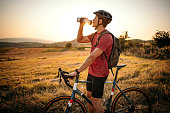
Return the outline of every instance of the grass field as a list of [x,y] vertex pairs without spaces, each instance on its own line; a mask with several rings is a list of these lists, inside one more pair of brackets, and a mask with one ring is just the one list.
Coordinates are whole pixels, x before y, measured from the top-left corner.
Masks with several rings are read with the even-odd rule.
[[[0,109],[1,113],[11,113],[15,112],[26,113],[37,113],[42,112],[43,107],[46,105],[49,100],[57,96],[62,95],[70,95],[71,93],[67,87],[63,83],[59,84],[58,82],[50,82],[57,77],[57,70],[60,66],[64,70],[70,72],[74,70],[79,67],[89,54],[89,51],[77,51],[59,50],[47,48],[13,48],[11,49],[1,49],[0,62]],[[169,104],[170,98],[170,62],[169,60],[155,60],[133,57],[135,56],[129,56],[121,55],[120,64],[127,64],[127,66],[119,71],[118,81],[118,85],[122,88],[133,87],[139,87],[145,90],[150,95],[153,105],[153,109],[154,113],[166,113],[170,112]],[[111,85],[105,85],[104,101],[110,93]],[[87,70],[81,73],[80,79],[85,80],[87,76]],[[86,89],[85,84],[83,84],[78,86],[86,94]],[[108,78],[109,81],[113,79],[111,73]]]

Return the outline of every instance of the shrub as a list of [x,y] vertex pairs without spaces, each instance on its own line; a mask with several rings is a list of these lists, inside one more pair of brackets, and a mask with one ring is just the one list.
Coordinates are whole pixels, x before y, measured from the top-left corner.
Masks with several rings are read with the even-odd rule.
[[170,58],[170,46],[168,47],[160,48],[158,48],[154,47],[156,48],[148,47],[142,47],[140,48],[136,47],[129,49],[124,52],[125,55],[133,55],[139,57],[149,58],[154,59],[162,59],[162,60]]
[[153,36],[154,42],[152,44],[160,48],[162,47],[169,46],[170,46],[170,32],[160,31],[156,32],[157,33]]
[[71,48],[72,47],[72,43],[68,43],[64,46],[67,48]]

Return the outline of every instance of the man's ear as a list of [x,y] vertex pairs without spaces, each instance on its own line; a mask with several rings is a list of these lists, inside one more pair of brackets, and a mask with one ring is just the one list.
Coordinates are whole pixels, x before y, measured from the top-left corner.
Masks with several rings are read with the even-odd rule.
[[99,19],[99,24],[102,24],[102,19]]

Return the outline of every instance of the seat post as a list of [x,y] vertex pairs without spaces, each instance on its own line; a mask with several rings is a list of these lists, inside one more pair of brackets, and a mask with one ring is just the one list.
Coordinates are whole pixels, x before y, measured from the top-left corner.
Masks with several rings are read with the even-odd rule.
[[122,69],[120,68],[117,67],[117,68],[114,81],[116,81],[118,73],[118,70]]
[[114,74],[112,69],[111,67],[111,71],[114,78]]

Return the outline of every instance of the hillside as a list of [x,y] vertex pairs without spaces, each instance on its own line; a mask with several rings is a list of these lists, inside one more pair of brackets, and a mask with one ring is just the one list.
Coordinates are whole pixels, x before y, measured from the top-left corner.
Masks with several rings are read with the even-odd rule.
[[12,43],[25,42],[32,42],[45,43],[53,43],[53,41],[41,39],[35,38],[2,38],[1,37],[0,42],[8,42]]
[[44,44],[43,43],[31,42],[21,42],[17,43],[7,42],[0,42],[0,48],[11,47],[24,48],[28,48],[39,47],[43,47]]
[[[45,106],[51,99],[61,95],[71,95],[71,91],[61,81],[61,85],[60,83],[51,80],[55,80],[58,78],[57,71],[59,67],[68,72],[72,72],[81,65],[82,62],[86,59],[89,54],[89,51],[72,51],[52,52],[48,52],[49,48],[16,48],[11,50],[0,55],[0,95],[1,105],[0,109],[1,113],[42,113],[42,111]],[[150,95],[153,106],[153,113],[170,113],[169,102],[170,98],[169,97],[169,80],[169,60],[154,60],[150,59],[138,58],[133,56],[129,56],[121,55],[120,64],[127,64],[127,66],[123,68],[119,71],[118,79],[117,83],[122,90],[128,87],[138,87],[146,91]],[[108,99],[112,86],[110,83],[105,85],[104,97],[103,101]],[[80,80],[86,80],[87,75],[88,71],[86,70],[80,73]],[[78,87],[85,95],[86,91],[86,84],[78,84]],[[107,80],[112,81],[114,77],[110,74]],[[116,87],[114,96],[119,93]],[[70,80],[71,84],[74,80]],[[83,99],[80,100],[85,103]],[[80,98],[77,95],[76,98]]]
[[15,38],[17,39],[0,39],[0,48],[11,47],[27,48],[33,48],[35,47],[40,48],[44,47],[42,48],[47,47],[66,47],[64,46],[68,43],[71,43],[73,47],[77,47],[81,46],[85,47],[90,46],[90,43],[86,44],[88,43],[79,43],[75,40],[69,41],[57,42],[53,43],[55,42],[51,43],[46,43],[49,41],[45,42],[44,42],[45,40],[28,39],[19,38]]
[[[46,40],[39,39],[27,38],[3,38],[5,39],[0,39],[0,48],[11,47],[27,48],[35,48],[33,47],[40,48],[46,48],[51,47],[49,48],[53,47],[51,48],[56,47],[66,47],[64,46],[68,43],[71,43],[73,47],[89,47],[90,45],[90,43],[79,43],[75,40],[77,39],[75,39],[71,41],[55,42],[50,41]],[[131,41],[141,43],[149,43],[153,40],[145,40],[135,39],[131,39],[126,41]]]

